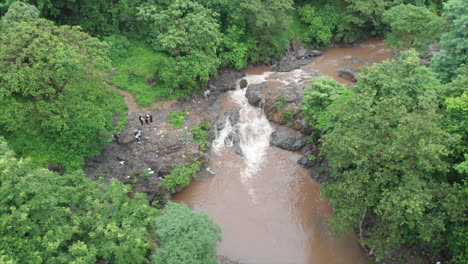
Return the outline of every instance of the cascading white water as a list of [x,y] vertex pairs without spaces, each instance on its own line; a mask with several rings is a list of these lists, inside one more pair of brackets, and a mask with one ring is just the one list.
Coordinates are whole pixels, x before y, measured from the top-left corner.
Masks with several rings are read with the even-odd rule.
[[[233,127],[228,119],[226,119],[226,123],[224,128],[218,135],[214,142],[214,151],[218,150],[223,147],[229,134],[236,130],[239,132],[240,140],[240,145],[246,166],[241,172],[242,181],[245,183],[257,173],[263,161],[266,149],[269,145],[269,138],[273,130],[269,122],[266,118],[262,109],[251,106],[248,101],[245,95],[247,89],[242,89],[238,88],[230,94],[231,98],[240,108],[239,112],[240,116],[238,123]],[[266,80],[264,78],[270,74],[266,73],[263,75],[249,75],[245,77],[249,84],[260,83]]]
[[[321,200],[318,185],[311,179],[309,171],[298,166],[296,162],[300,158],[300,154],[291,152],[268,146],[268,136],[271,132],[271,128],[264,118],[261,110],[251,109],[245,97],[245,90],[238,89],[219,96],[222,112],[232,111],[233,107],[243,108],[240,112],[240,120],[233,128],[228,120],[212,146],[212,158],[208,164],[213,175],[203,172],[199,180],[193,182],[185,189],[173,196],[174,201],[188,203],[196,212],[206,212],[214,221],[220,225],[223,232],[223,241],[217,245],[217,254],[228,257],[241,263],[297,263],[362,264],[367,262],[353,236],[336,239],[323,227],[331,213],[327,200]],[[362,47],[339,48],[327,50],[322,58],[318,58],[314,63],[290,72],[265,72],[269,67],[255,67],[247,70],[253,74],[245,77],[249,85],[266,81],[264,89],[275,89],[283,84],[300,83],[307,87],[311,78],[319,75],[316,70],[334,77],[338,79],[337,69],[350,60],[345,56],[352,56],[361,61],[368,61],[377,56],[381,60],[386,57],[378,54],[384,47],[379,45],[374,49]],[[245,156],[242,158],[234,153],[237,145],[232,146],[230,140],[225,141],[234,130],[239,136],[239,143]],[[304,88],[292,84],[291,88]],[[237,137],[230,136],[237,141]]]
[[[245,158],[246,168],[241,171],[241,176],[244,183],[253,177],[260,168],[263,161],[266,149],[269,145],[269,139],[273,129],[266,118],[262,109],[250,105],[246,97],[246,89],[240,89],[238,84],[237,89],[230,94],[231,99],[240,107],[240,117],[239,122],[233,127],[228,119],[226,119],[224,130],[220,131],[215,140],[212,148],[217,152],[228,142],[228,147],[233,145],[230,140],[226,140],[231,132],[238,130],[240,138],[240,147]],[[266,81],[270,78],[285,84],[294,83],[302,83],[318,72],[311,70],[305,71],[300,68],[286,74],[279,72],[266,72],[261,75],[248,75],[243,78],[247,80],[249,85],[261,83]]]

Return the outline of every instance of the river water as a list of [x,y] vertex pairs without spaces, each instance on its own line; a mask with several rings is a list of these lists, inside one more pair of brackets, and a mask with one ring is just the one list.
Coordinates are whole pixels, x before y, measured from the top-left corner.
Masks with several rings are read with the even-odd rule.
[[[250,106],[245,97],[245,89],[226,93],[219,98],[224,104],[223,112],[229,111],[234,107],[241,107],[240,120],[237,126],[241,136],[241,147],[245,157],[235,154],[230,147],[224,143],[226,137],[232,129],[229,121],[213,143],[211,151],[212,160],[208,164],[209,170],[201,172],[199,178],[173,197],[174,201],[187,203],[194,211],[207,213],[214,221],[220,225],[223,233],[223,241],[217,245],[217,253],[247,264],[307,264],[318,263],[341,264],[355,264],[366,263],[366,258],[353,234],[337,238],[328,228],[327,221],[331,213],[329,202],[320,197],[320,186],[309,176],[310,172],[297,164],[300,154],[269,146],[269,136],[275,130],[260,109]],[[249,83],[258,83],[267,80],[278,85],[293,82],[309,82],[311,70],[318,70],[345,83],[349,82],[337,76],[337,69],[344,66],[360,67],[372,61],[377,62],[393,57],[381,41],[369,41],[355,47],[333,48],[324,51],[324,55],[313,63],[288,73],[271,73],[269,67],[256,67],[248,69],[246,78]]]

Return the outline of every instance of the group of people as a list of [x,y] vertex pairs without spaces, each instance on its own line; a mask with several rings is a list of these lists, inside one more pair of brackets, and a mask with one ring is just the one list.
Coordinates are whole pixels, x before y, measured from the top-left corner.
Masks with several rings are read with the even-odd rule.
[[[144,124],[148,125],[153,122],[153,116],[148,114],[143,116],[141,115],[139,115],[139,120],[142,127]],[[141,139],[142,133],[141,129],[136,129],[138,130],[134,130],[134,132],[135,138],[137,143],[141,143]],[[210,92],[210,90],[208,89],[204,91],[204,96],[205,98],[209,98]]]
[[[148,115],[141,116],[143,115],[139,115],[139,120],[142,127],[144,124],[148,125],[153,122],[153,117],[154,116],[146,114]],[[137,143],[141,143],[142,132],[140,128],[136,130],[133,130],[135,138]]]
[[142,126],[146,123],[148,126],[148,124],[153,122],[153,116],[151,115],[144,115],[143,118],[140,114],[139,119],[139,120]]

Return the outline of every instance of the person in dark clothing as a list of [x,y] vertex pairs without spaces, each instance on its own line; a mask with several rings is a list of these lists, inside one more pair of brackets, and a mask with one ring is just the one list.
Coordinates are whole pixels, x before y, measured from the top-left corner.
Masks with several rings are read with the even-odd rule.
[[149,122],[149,115],[145,115],[145,119],[144,117],[145,121],[145,122],[148,126]]
[[150,123],[154,122],[153,121],[153,117],[154,116],[150,115]]
[[143,121],[141,114],[139,117],[139,120],[141,124],[142,127],[144,123],[143,122]]

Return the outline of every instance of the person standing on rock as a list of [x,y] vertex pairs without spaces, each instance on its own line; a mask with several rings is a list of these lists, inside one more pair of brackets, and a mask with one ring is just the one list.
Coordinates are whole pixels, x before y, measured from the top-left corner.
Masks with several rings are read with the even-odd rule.
[[134,129],[135,134],[135,138],[137,143],[140,143],[141,141],[141,139],[142,131],[139,129],[135,130]]
[[208,89],[204,91],[204,94],[205,98],[209,98],[210,92],[210,90]]
[[144,125],[143,120],[141,115],[139,116],[139,120],[141,124],[142,127]]

